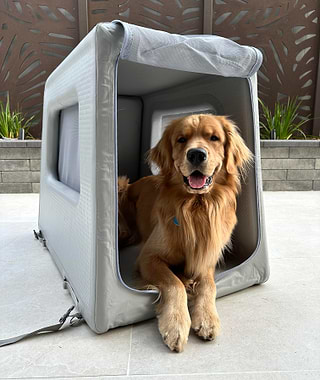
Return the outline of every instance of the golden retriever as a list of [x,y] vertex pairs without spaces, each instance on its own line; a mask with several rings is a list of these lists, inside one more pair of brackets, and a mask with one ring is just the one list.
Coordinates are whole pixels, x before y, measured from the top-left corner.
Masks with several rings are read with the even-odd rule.
[[252,155],[239,134],[236,126],[227,117],[204,114],[197,114],[173,121],[166,129],[157,145],[148,152],[148,161],[157,165],[160,171],[158,175],[144,177],[132,184],[124,177],[119,178],[119,241],[122,246],[143,243],[137,263],[138,269],[143,280],[160,291],[160,300],[156,308],[160,333],[166,345],[173,351],[181,352],[186,344],[191,326],[199,337],[205,340],[213,340],[219,332],[220,323],[215,304],[216,290],[214,279],[215,267],[224,249],[228,244],[237,221],[236,212],[236,197],[239,192],[241,173],[252,159]]

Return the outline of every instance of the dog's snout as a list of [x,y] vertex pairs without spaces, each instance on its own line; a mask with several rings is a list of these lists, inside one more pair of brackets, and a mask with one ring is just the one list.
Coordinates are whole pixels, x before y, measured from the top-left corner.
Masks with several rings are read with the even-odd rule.
[[207,160],[207,151],[201,148],[192,148],[194,149],[190,149],[187,153],[187,158],[189,162],[195,166],[196,166],[200,165],[203,161]]

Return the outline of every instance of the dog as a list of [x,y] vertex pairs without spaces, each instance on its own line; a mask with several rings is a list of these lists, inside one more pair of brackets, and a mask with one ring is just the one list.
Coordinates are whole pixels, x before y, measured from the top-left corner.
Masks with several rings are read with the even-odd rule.
[[160,292],[160,300],[156,307],[159,330],[164,342],[172,351],[182,352],[188,339],[190,328],[203,340],[213,340],[219,334],[220,322],[215,303],[216,293],[214,274],[216,265],[221,258],[224,250],[230,243],[232,232],[237,222],[236,211],[237,196],[240,191],[240,180],[252,160],[252,154],[244,142],[235,124],[226,117],[206,114],[197,114],[175,120],[168,125],[157,145],[148,152],[148,160],[150,164],[156,164],[159,169],[159,174],[145,177],[131,184],[125,176],[118,179],[119,203],[119,241],[122,246],[141,243],[142,247],[137,262],[137,268],[142,279]]

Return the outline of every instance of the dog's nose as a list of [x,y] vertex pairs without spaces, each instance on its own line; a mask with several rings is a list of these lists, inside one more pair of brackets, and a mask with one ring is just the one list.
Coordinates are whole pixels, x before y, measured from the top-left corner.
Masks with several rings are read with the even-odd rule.
[[187,158],[189,162],[195,166],[197,166],[207,159],[207,153],[204,149],[200,148],[193,148],[195,149],[190,149],[187,153]]

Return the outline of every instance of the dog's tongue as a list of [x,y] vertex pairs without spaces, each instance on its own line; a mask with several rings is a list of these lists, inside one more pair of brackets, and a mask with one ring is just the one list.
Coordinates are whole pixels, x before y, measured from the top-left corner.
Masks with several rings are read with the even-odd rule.
[[192,173],[188,178],[189,184],[192,188],[197,189],[204,187],[207,179],[207,176],[205,176],[200,173]]

